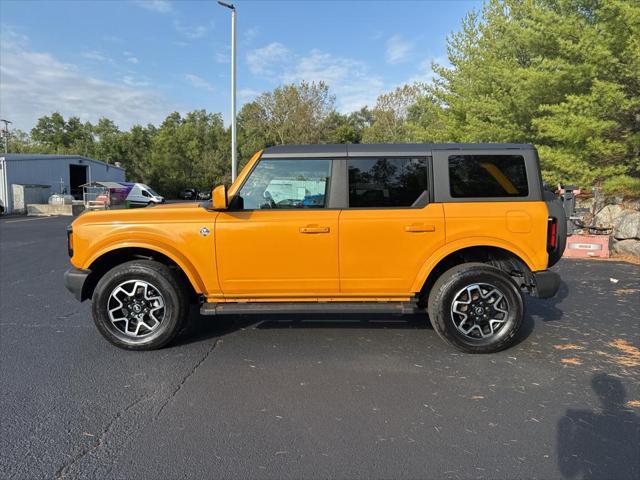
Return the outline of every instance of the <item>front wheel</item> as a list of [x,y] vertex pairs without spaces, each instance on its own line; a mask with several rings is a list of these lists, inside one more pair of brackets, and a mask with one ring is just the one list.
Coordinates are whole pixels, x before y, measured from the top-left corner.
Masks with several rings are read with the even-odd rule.
[[121,348],[132,350],[149,350],[163,347],[173,340],[180,331],[188,315],[189,304],[185,289],[176,272],[165,265],[158,262],[147,260],[136,260],[119,265],[108,272],[100,279],[93,294],[92,303],[93,319],[100,333],[111,343]]
[[512,345],[522,325],[524,317],[524,306],[520,289],[508,274],[492,266],[480,263],[466,263],[452,268],[441,275],[435,283],[429,295],[428,312],[435,331],[445,340],[460,350],[470,353],[491,353],[505,349]]

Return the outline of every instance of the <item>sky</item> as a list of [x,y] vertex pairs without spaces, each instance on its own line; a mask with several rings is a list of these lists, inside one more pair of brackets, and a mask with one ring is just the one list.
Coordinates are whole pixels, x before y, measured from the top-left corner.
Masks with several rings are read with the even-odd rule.
[[[65,117],[78,116],[84,121],[94,122],[102,116],[112,119],[124,130],[135,124],[160,123],[172,111],[183,113],[197,109],[223,113],[226,123],[230,116],[230,12],[212,0],[189,1],[147,0],[68,1],[2,0],[0,4],[0,117],[13,121],[12,127],[30,131],[39,117],[58,111]],[[374,103],[378,96],[408,82],[432,80],[431,61],[446,62],[446,37],[459,29],[466,13],[481,6],[481,0],[439,1],[297,1],[237,0],[237,73],[238,109],[261,93],[286,83],[303,81],[325,81],[336,98],[336,109],[346,113]]]

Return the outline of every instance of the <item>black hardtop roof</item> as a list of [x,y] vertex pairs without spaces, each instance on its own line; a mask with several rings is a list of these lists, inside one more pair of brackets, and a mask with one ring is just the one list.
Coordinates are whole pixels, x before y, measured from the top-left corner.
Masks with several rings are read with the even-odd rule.
[[492,143],[454,143],[432,144],[427,143],[421,144],[328,144],[306,145],[281,145],[265,148],[262,157],[267,158],[327,158],[339,156],[343,157],[347,156],[352,157],[375,156],[385,155],[390,156],[408,156],[413,155],[420,156],[431,155],[431,151],[440,150],[511,150],[536,149],[532,144]]

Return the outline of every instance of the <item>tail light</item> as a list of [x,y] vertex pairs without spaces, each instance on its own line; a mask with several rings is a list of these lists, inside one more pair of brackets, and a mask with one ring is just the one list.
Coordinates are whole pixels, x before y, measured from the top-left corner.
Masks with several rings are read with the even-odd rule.
[[73,230],[71,225],[70,224],[67,228],[67,239],[68,253],[69,257],[73,257]]
[[558,245],[558,240],[557,236],[558,232],[557,226],[558,227],[556,218],[551,217],[548,221],[548,231],[547,246],[547,250],[550,252],[556,249]]

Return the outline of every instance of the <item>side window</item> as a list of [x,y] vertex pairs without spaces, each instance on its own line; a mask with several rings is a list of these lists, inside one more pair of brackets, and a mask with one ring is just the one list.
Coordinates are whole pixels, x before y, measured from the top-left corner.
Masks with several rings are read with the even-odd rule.
[[453,198],[469,197],[520,197],[527,196],[529,192],[524,158],[519,155],[453,155],[448,157],[450,193]]
[[332,160],[265,159],[260,161],[251,173],[239,192],[242,208],[246,210],[263,209],[325,208],[326,204]]
[[141,192],[144,197],[148,197],[149,199],[150,195],[146,190],[141,190]]
[[348,166],[349,196],[349,207],[364,207],[373,208],[396,207],[413,207],[426,205],[428,198],[428,169],[427,158],[373,158],[369,159],[350,159],[346,162]]

